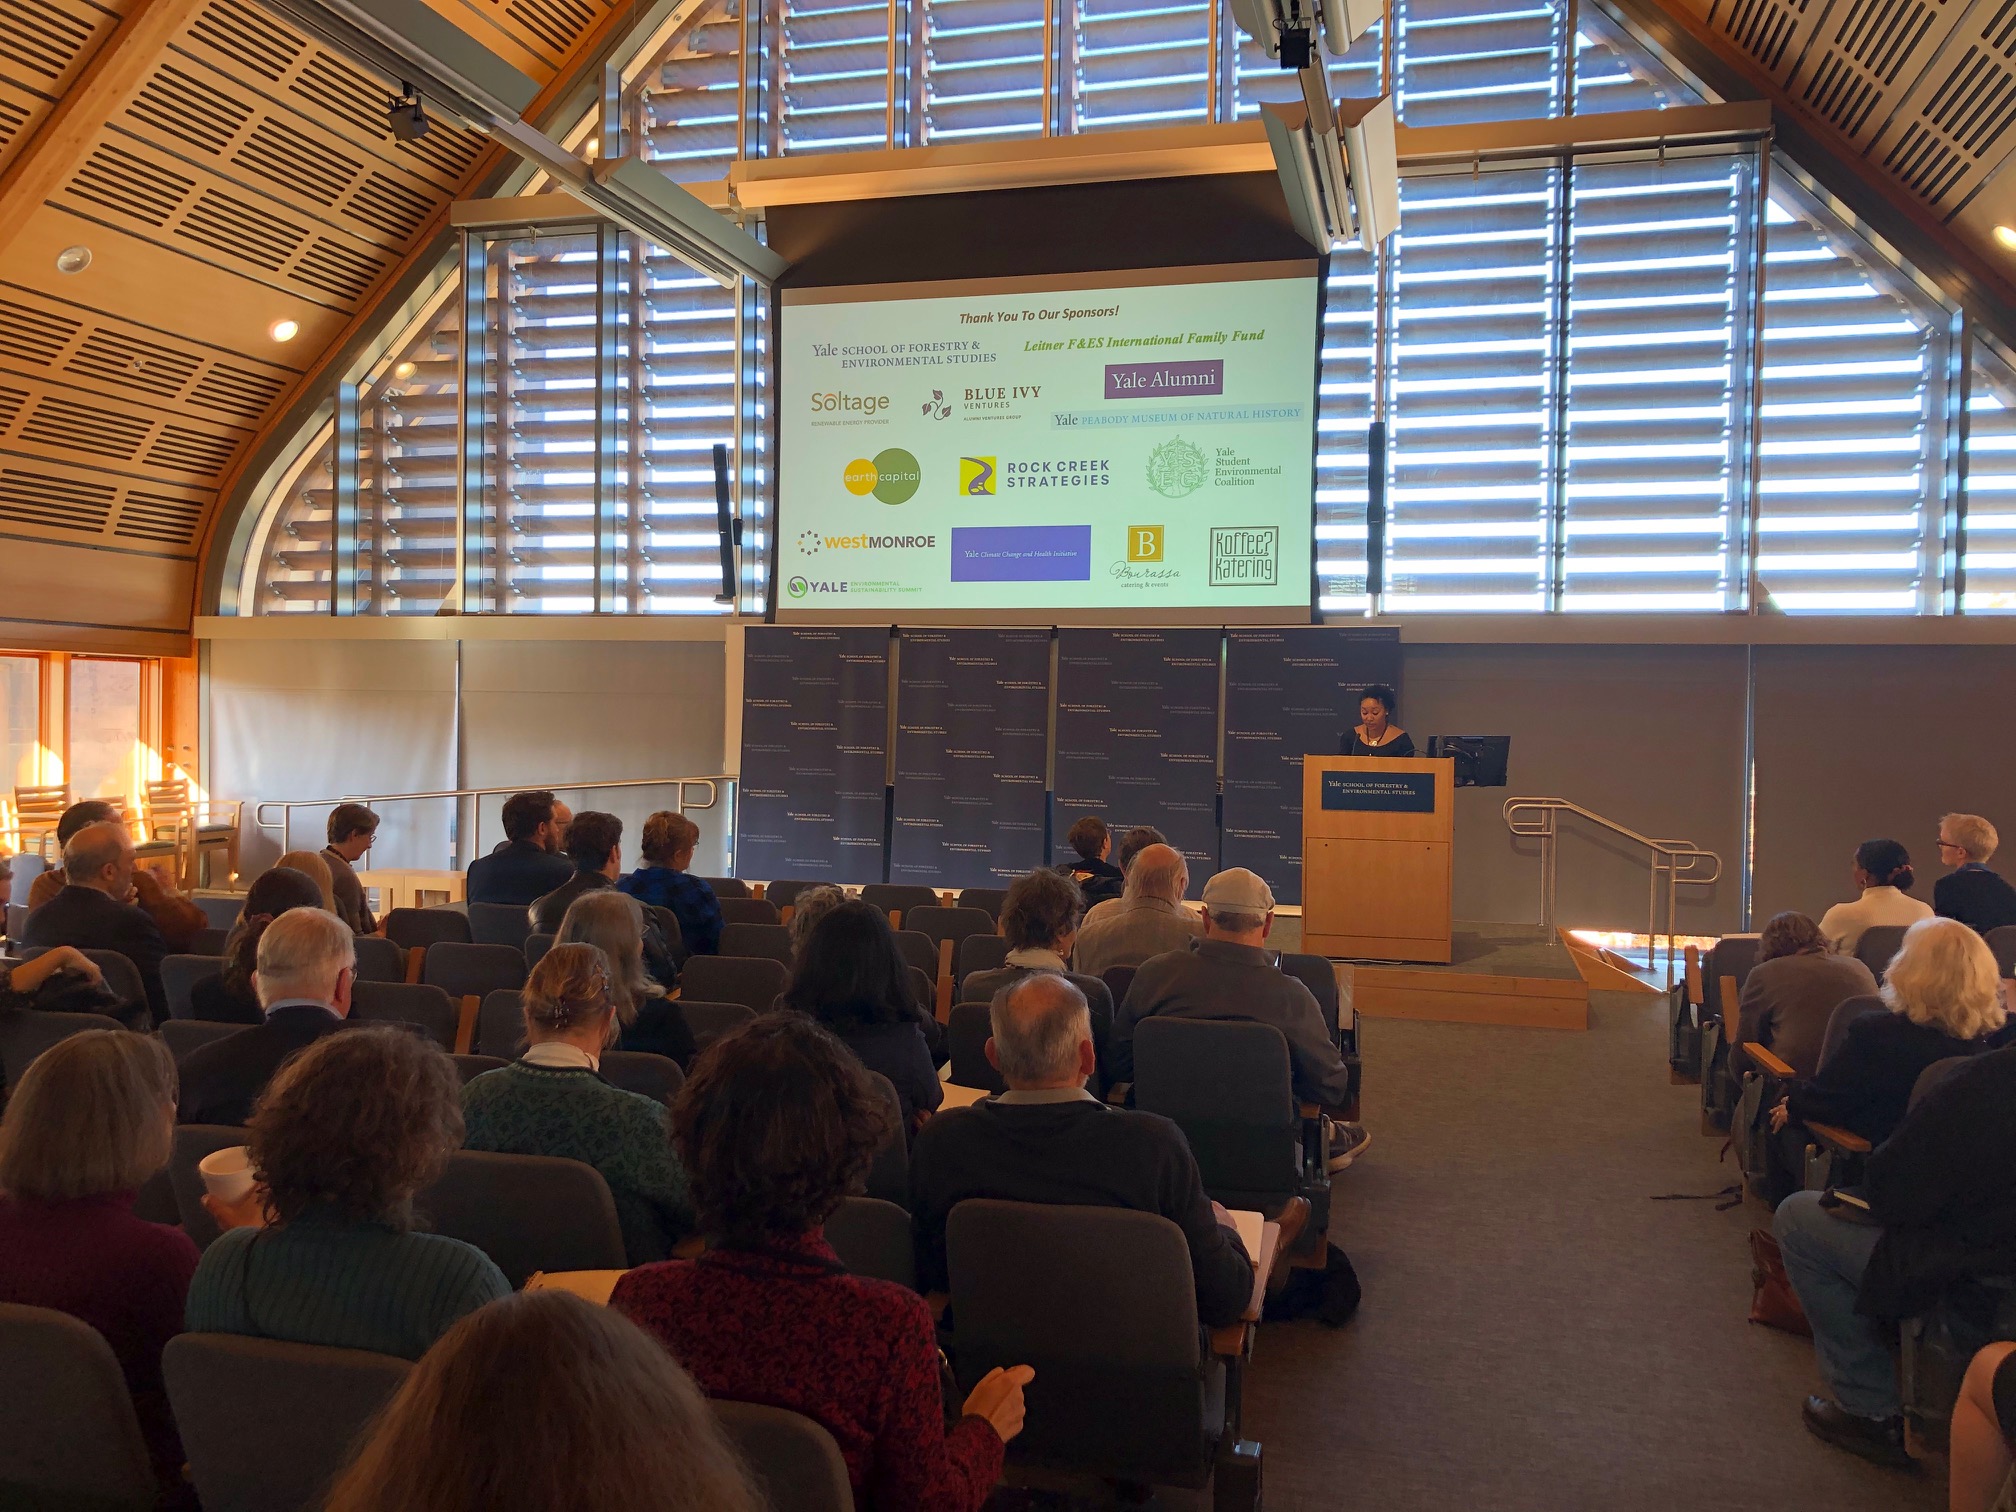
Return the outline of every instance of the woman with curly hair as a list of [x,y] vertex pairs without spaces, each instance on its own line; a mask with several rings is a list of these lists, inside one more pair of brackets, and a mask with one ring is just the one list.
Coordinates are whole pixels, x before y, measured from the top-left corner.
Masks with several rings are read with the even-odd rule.
[[247,892],[243,909],[228,935],[224,951],[227,963],[221,973],[194,982],[190,996],[191,1017],[200,1020],[257,1025],[265,1020],[253,983],[258,942],[274,919],[294,909],[324,907],[318,882],[302,871],[275,866],[256,879]]
[[248,1199],[232,1209],[206,1196],[205,1206],[227,1231],[206,1250],[190,1287],[186,1324],[191,1331],[235,1333],[417,1358],[460,1317],[511,1289],[491,1259],[459,1239],[413,1231],[413,1197],[437,1176],[463,1137],[459,1075],[445,1052],[401,1028],[348,1028],[317,1041],[286,1064],[261,1095],[248,1126],[250,1162],[258,1181]]
[[457,1323],[423,1359],[378,1418],[326,1503],[327,1512],[744,1512],[760,1512],[764,1502],[694,1381],[654,1342],[621,1316],[562,1291],[520,1293],[482,1308]]
[[857,1502],[885,1512],[977,1512],[1001,1472],[1005,1443],[1021,1430],[1027,1367],[989,1372],[967,1399],[959,1422],[945,1427],[934,1325],[921,1296],[894,1283],[850,1276],[824,1238],[823,1222],[862,1181],[877,1150],[896,1133],[888,1106],[858,1061],[838,1039],[799,1012],[765,1015],[722,1038],[701,1054],[672,1111],[672,1139],[687,1169],[708,1251],[699,1260],[665,1262],[629,1271],[618,1283],[609,1304],[658,1337],[710,1397],[780,1406],[815,1419],[832,1433],[846,1461]]

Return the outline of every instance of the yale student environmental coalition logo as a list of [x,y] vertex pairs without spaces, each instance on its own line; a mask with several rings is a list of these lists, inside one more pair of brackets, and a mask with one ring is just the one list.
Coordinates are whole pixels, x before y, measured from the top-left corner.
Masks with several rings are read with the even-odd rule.
[[872,495],[885,504],[895,505],[907,502],[917,492],[921,479],[920,465],[914,455],[902,448],[889,448],[880,452],[872,459],[858,458],[848,463],[843,471],[843,483],[848,492],[858,497]]

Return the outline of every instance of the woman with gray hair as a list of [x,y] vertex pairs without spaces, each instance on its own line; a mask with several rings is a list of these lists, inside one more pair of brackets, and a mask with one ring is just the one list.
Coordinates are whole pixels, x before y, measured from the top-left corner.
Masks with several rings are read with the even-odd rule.
[[1797,1083],[1772,1113],[1773,1129],[1781,1129],[1790,1121],[1825,1124],[1849,1130],[1877,1146],[1902,1122],[1917,1076],[1937,1060],[1974,1055],[2000,1046],[2006,1036],[2006,1016],[1994,957],[1979,935],[1958,921],[1932,917],[1912,926],[1889,968],[1877,1002],[1890,1011],[1857,1018],[1814,1077]]
[[610,888],[581,893],[567,909],[555,944],[586,944],[601,950],[609,965],[609,993],[620,1029],[614,1049],[659,1054],[687,1066],[698,1048],[682,1011],[647,970],[644,958],[644,906],[635,898]]

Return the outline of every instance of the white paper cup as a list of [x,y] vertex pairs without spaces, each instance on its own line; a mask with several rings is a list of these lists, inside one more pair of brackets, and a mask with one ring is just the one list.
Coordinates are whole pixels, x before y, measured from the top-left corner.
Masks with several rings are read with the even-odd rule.
[[199,1162],[198,1170],[209,1194],[228,1206],[241,1202],[251,1191],[255,1181],[247,1146],[239,1145],[216,1150]]

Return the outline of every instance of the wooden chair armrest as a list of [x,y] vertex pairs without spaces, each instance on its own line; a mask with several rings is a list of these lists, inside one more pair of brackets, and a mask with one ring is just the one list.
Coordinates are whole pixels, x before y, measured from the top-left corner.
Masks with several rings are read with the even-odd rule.
[[1229,1325],[1213,1329],[1210,1334],[1212,1354],[1227,1359],[1242,1359],[1248,1354],[1254,1333],[1254,1325],[1243,1320]]
[[1322,1106],[1312,1102],[1298,1103],[1298,1116],[1305,1120],[1317,1120],[1324,1116]]
[[1822,1145],[1838,1153],[1849,1154],[1866,1154],[1872,1149],[1868,1140],[1849,1131],[1821,1123],[1807,1122],[1804,1126],[1809,1134]]
[[941,1322],[949,1303],[949,1292],[933,1291],[925,1294],[927,1306],[935,1322]]
[[1107,1088],[1106,1102],[1115,1107],[1126,1107],[1128,1099],[1131,1095],[1132,1082],[1116,1082]]
[[1788,1080],[1796,1079],[1797,1073],[1792,1067],[1768,1048],[1755,1042],[1744,1042],[1741,1049],[1756,1065],[1770,1075]]

